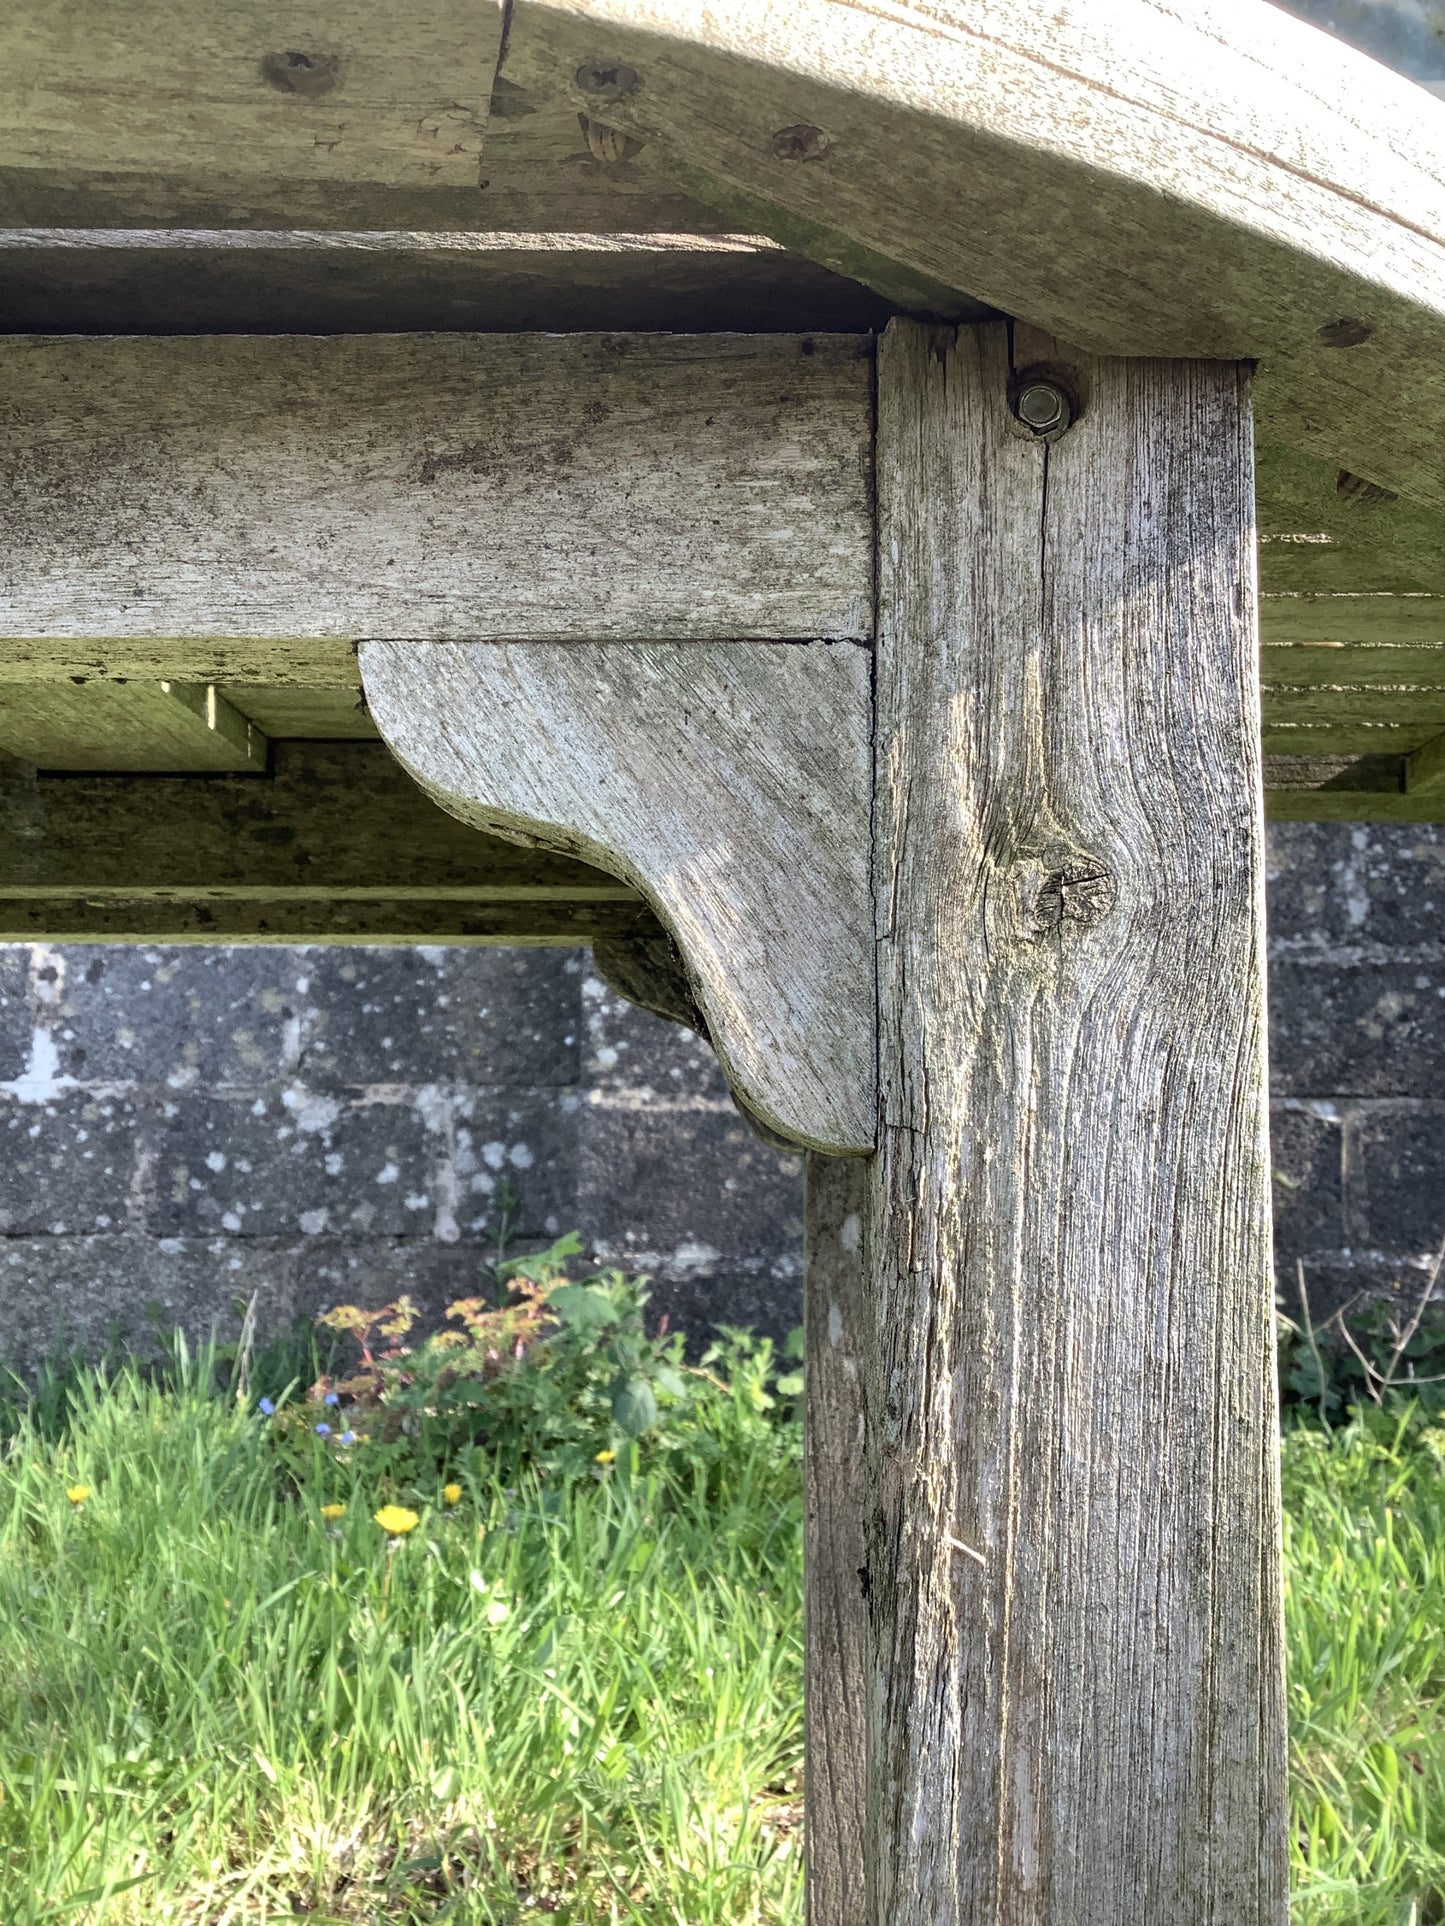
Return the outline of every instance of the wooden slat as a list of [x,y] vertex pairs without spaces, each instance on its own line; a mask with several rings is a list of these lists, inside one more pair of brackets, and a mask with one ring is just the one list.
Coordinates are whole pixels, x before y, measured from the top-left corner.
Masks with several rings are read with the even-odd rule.
[[780,646],[768,643],[472,646],[367,641],[359,652],[370,708],[387,744],[428,793],[463,821],[565,850],[624,876],[644,893],[682,949],[710,1038],[741,1102],[771,1130],[804,1148],[866,1152],[877,1127],[872,1067],[873,1007],[867,876],[871,654],[857,645]]
[[378,733],[357,687],[305,687],[226,683],[220,691],[235,710],[247,717],[270,739],[349,740],[375,740]]
[[[255,684],[275,688],[326,686],[360,691],[360,675],[353,641],[332,637],[260,637],[238,638],[184,637],[161,639],[123,637],[78,639],[65,636],[16,638],[0,635],[0,687],[37,682],[138,681],[155,683],[172,678],[224,685]],[[0,487],[3,491],[3,462],[0,458]],[[0,590],[0,616],[6,605]]]
[[1408,795],[1430,798],[1445,812],[1445,732],[1437,734],[1425,742],[1408,757],[1404,773],[1405,788]]
[[875,1672],[869,1725],[869,1918],[892,1926],[1073,1925],[1281,1926],[1286,1916],[1286,1787],[1263,1017],[1263,892],[1250,548],[1253,500],[1246,372],[1226,363],[1105,362],[1086,365],[1091,411],[1047,450],[1019,432],[1008,409],[1009,349],[1002,329],[943,336],[895,323],[880,353],[876,851],[882,1124],[871,1199],[868,1576]]
[[627,938],[656,926],[636,905],[613,903],[492,903],[444,898],[368,896],[355,899],[301,895],[294,899],[237,898],[164,900],[149,896],[13,897],[0,894],[0,942],[153,943],[202,945],[268,943],[578,947],[606,937]]
[[867,1162],[810,1154],[805,1163],[805,1473],[806,1913],[808,1926],[866,1926],[866,1901],[863,1844],[866,1826],[866,1606],[863,1592],[865,1492],[864,1340],[867,1284],[862,1236],[868,1189]]
[[71,684],[52,681],[25,685],[11,684],[0,692],[0,750],[42,769],[138,771],[263,771],[268,746],[264,734],[231,706],[214,686],[184,682]]
[[0,170],[75,181],[93,175],[178,177],[244,208],[251,196],[305,183],[478,190],[483,139],[503,29],[502,0],[412,0],[403,13],[362,0],[321,0],[302,11],[274,0],[249,0],[245,7],[190,4],[190,0],[129,0],[120,8],[95,0],[25,0],[7,7],[0,25]]
[[168,901],[358,899],[370,894],[393,901],[450,899],[473,904],[640,905],[638,893],[628,885],[568,857],[519,846],[465,826],[430,802],[380,744],[276,744],[271,777],[47,776],[11,766],[0,783],[0,894],[9,899]]
[[[869,289],[760,237],[638,230],[619,233],[486,231],[454,233],[38,230],[0,232],[0,331],[113,334],[585,330],[853,331],[882,326],[892,310]],[[576,180],[582,139],[574,114],[566,111],[573,146],[559,178]],[[622,196],[615,218],[633,219],[632,201]]]
[[1078,0],[1063,14],[1027,0],[996,0],[984,15],[953,0],[880,9],[838,0],[563,0],[517,0],[502,72],[530,89],[559,94],[634,136],[664,144],[700,174],[827,233],[838,265],[848,243],[1104,353],[1257,356],[1263,433],[1435,507],[1445,507],[1445,140],[1445,106],[1339,42],[1257,0],[1199,9],[1159,0]]
[[[27,654],[44,638],[352,638],[853,637],[871,633],[869,545],[871,343],[853,336],[440,336],[0,339],[0,415],[6,442],[0,478],[0,632]],[[253,680],[238,664],[225,679]]]

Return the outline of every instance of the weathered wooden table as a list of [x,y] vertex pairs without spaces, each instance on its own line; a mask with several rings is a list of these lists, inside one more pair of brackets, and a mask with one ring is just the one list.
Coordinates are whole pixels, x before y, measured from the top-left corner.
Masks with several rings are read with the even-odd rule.
[[182,6],[178,0],[18,0],[0,28],[1,936],[130,940],[588,942],[623,993],[705,1031],[758,1127],[808,1151],[809,1906],[816,1926],[1278,1926],[1285,1916],[1284,1765],[1262,988],[1261,799],[1276,816],[1438,821],[1445,803],[1445,104],[1261,1],[1077,0],[1060,12],[1013,0],[493,0]]

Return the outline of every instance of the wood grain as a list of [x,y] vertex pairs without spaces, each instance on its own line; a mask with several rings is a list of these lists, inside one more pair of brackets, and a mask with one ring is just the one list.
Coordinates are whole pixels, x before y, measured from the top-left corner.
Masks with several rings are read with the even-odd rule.
[[739,1098],[768,1128],[807,1148],[856,1152],[872,1146],[875,1120],[868,860],[870,653],[859,645],[680,644],[472,646],[370,641],[359,653],[370,710],[391,750],[440,806],[476,827],[564,851],[621,876],[644,894],[680,946],[717,1054]]
[[271,777],[46,776],[11,762],[3,784],[6,835],[0,836],[0,895],[201,899],[386,896],[515,903],[620,903],[641,908],[639,893],[616,878],[553,852],[525,848],[464,826],[428,799],[380,743],[276,744]]
[[1089,401],[1079,423],[1052,447],[1027,438],[1008,412],[1009,344],[1002,328],[950,335],[894,323],[879,362],[880,607],[876,805],[881,1127],[872,1188],[868,1571],[875,1666],[870,1702],[869,1915],[875,1926],[1158,1926],[1281,1926],[1285,1916],[1285,1776],[1263,1026],[1262,891],[1247,374],[1230,363],[1072,362]]
[[458,7],[455,0],[413,0],[404,17],[361,0],[315,0],[302,11],[274,0],[249,0],[244,8],[188,4],[190,0],[131,0],[121,9],[100,0],[22,0],[0,20],[0,170],[60,170],[68,176],[180,175],[245,208],[249,194],[307,182],[478,189],[482,147],[503,29],[501,0]]
[[809,1155],[805,1163],[804,1251],[806,1430],[805,1434],[806,1908],[808,1926],[864,1926],[866,1911],[864,1852],[866,1797],[866,1614],[863,1594],[865,1489],[864,1339],[866,1280],[863,1232],[869,1182],[867,1161]]
[[[870,634],[871,343],[863,336],[431,336],[0,339],[0,418],[6,445],[0,476],[0,633],[32,655],[40,638],[323,638],[593,638],[850,637]],[[261,679],[234,668],[223,680]]]
[[80,688],[53,682],[0,686],[0,750],[42,768],[78,771],[265,771],[267,755],[266,738],[211,685],[169,681],[150,683],[101,683]]
[[[1259,0],[1182,7],[1173,0],[1078,0],[1063,14],[1025,0],[909,0],[886,6],[822,0],[518,0],[503,75],[599,112],[609,73],[634,77],[605,104],[611,125],[674,152],[691,168],[830,236],[830,265],[851,245],[1102,352],[1260,358],[1261,425],[1275,439],[1437,507],[1445,506],[1445,473],[1438,456],[1445,420],[1445,106],[1347,46]],[[1358,346],[1354,332],[1336,324],[1360,319],[1372,330]]]

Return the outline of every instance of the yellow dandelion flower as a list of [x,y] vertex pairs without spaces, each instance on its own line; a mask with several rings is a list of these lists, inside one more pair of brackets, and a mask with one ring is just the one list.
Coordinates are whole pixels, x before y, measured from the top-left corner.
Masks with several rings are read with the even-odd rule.
[[615,1461],[617,1454],[614,1449],[605,1449],[595,1454],[595,1462],[601,1465],[609,1465]]
[[442,1495],[445,1503],[449,1506],[454,1506],[460,1501],[463,1495],[463,1488],[460,1484],[453,1482],[444,1486]]
[[333,1521],[343,1516],[347,1507],[342,1503],[331,1503],[321,1506],[321,1516],[328,1521]]
[[390,1536],[403,1536],[411,1532],[420,1521],[417,1513],[397,1505],[386,1505],[374,1514],[374,1521]]
[[77,1484],[66,1488],[66,1495],[72,1506],[78,1507],[84,1504],[91,1494],[91,1487],[81,1484]]

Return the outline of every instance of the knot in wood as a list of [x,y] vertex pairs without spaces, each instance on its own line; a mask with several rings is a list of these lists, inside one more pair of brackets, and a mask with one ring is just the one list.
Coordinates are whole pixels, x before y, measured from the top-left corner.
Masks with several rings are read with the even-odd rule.
[[1096,926],[1106,915],[1114,902],[1114,885],[1109,870],[1095,858],[1081,857],[1051,864],[1036,897],[1033,909],[1033,925],[1036,936],[1045,937],[1063,933],[1066,927],[1088,929]]

